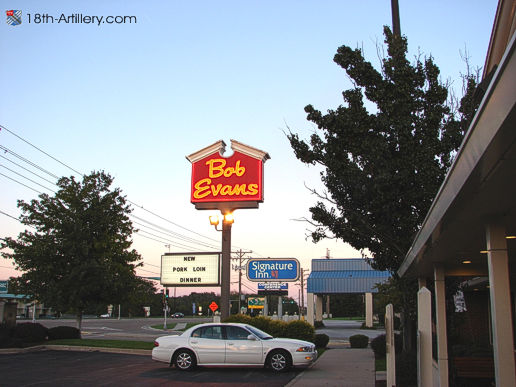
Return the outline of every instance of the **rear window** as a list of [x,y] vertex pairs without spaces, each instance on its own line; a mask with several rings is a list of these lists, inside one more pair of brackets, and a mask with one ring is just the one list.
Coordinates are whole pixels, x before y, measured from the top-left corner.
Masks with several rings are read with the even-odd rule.
[[199,338],[214,339],[222,339],[222,327],[220,326],[209,326],[205,327],[202,327],[197,329],[192,333],[191,337]]

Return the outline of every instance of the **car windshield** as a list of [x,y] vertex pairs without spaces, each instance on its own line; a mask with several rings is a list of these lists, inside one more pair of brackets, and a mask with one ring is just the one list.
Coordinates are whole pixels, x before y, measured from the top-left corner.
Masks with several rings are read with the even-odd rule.
[[273,337],[266,333],[252,326],[246,325],[245,327],[255,335],[261,339],[264,340],[268,340],[273,338]]

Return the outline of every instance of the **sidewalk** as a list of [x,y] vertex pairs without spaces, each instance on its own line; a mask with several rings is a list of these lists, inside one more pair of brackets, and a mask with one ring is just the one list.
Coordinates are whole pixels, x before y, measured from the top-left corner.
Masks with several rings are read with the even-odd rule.
[[375,361],[373,352],[370,348],[360,349],[343,348],[342,346],[332,346],[331,342],[329,347],[313,365],[302,372],[285,386],[290,387],[336,386],[334,387],[375,387]]

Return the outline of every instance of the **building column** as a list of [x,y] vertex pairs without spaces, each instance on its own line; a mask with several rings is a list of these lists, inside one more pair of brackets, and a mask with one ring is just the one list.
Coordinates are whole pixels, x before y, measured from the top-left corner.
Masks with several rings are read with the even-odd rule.
[[446,311],[445,288],[445,282],[444,269],[442,265],[434,265],[434,272],[435,294],[436,322],[437,345],[438,355],[439,383],[439,387],[448,387],[449,383],[448,374],[449,373],[448,366],[447,330],[446,323]]
[[513,335],[513,328],[511,311],[509,270],[508,263],[507,245],[505,237],[505,228],[498,224],[489,224],[486,228],[486,238],[488,254],[488,261],[490,292],[491,318],[495,372],[496,386],[512,387],[516,386]]
[[278,310],[277,314],[278,316],[280,320],[283,315],[283,301],[282,296],[279,296],[278,299]]
[[322,295],[316,295],[315,304],[315,321],[322,322],[323,318],[322,316],[323,308],[323,299]]
[[373,327],[373,297],[372,293],[368,292],[370,293],[365,293],[365,311],[366,319],[365,324],[366,322],[366,327],[371,328]]
[[422,287],[418,293],[418,338],[417,342],[418,352],[418,387],[424,387],[433,386],[432,367],[433,369],[432,348],[431,308],[431,292],[426,287]]
[[307,317],[307,322],[314,326],[314,294],[312,293],[307,293],[307,314],[306,319]]
[[387,382],[387,386],[395,386],[396,382],[395,350],[394,327],[394,313],[392,304],[388,304],[386,307],[385,321],[386,341],[386,362]]

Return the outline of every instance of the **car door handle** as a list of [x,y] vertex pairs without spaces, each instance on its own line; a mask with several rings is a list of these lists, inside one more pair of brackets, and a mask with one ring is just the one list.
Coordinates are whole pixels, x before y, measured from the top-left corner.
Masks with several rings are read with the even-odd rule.
[[192,344],[196,344],[199,342],[197,341],[191,341]]
[[234,344],[232,343],[228,343],[228,346],[232,346]]

